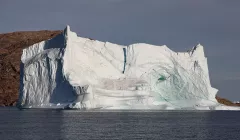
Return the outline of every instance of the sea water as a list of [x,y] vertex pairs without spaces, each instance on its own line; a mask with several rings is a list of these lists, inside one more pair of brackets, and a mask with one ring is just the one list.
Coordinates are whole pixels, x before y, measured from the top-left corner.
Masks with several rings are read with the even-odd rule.
[[89,111],[67,110],[49,110],[37,109],[19,110],[13,107],[7,108],[3,106],[0,110],[0,140],[41,140],[39,139],[48,140],[62,140],[69,139],[73,140],[86,139],[96,140],[107,139],[113,140],[116,139],[131,140],[135,139],[180,140],[197,140],[201,139],[208,140],[208,139],[215,140],[236,140],[240,139],[240,111],[149,111],[145,110],[137,111],[136,110],[130,111]]

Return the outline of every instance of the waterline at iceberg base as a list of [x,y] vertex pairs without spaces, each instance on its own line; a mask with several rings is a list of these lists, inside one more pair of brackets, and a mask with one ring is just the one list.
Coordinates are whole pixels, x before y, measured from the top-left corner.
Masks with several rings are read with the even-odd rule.
[[215,98],[218,89],[211,87],[208,70],[207,59],[204,55],[203,47],[199,44],[187,52],[174,52],[166,46],[157,46],[141,43],[125,46],[79,37],[67,26],[63,33],[51,39],[33,45],[23,50],[21,59],[20,90],[18,105],[19,108],[60,108],[90,110],[96,109],[103,110],[113,110],[117,109],[124,110],[133,110],[137,109],[146,110],[191,110],[195,109],[200,110],[236,110],[240,108],[226,106],[219,104]]

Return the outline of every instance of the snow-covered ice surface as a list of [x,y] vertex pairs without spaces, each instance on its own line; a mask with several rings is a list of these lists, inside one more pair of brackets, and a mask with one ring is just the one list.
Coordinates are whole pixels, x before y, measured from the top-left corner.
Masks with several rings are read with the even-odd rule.
[[170,110],[191,110],[195,109],[200,110],[226,110],[230,109],[237,110],[237,107],[228,107],[220,104],[216,101],[215,96],[218,90],[212,87],[211,88],[208,69],[207,59],[204,55],[203,47],[199,44],[187,52],[174,52],[166,46],[157,46],[141,43],[125,46],[79,37],[75,33],[70,31],[70,27],[68,25],[63,33],[49,40],[35,44],[23,50],[21,61],[21,77],[20,92],[18,106],[22,108],[72,108],[88,110],[95,109],[109,110],[120,109],[125,109],[129,110],[133,109]]

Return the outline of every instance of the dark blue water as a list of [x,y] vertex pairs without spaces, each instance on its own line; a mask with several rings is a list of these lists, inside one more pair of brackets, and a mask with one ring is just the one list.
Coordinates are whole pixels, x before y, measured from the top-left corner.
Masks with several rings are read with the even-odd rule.
[[41,139],[48,140],[55,140],[53,139],[61,140],[70,139],[74,140],[81,139],[94,139],[98,140],[105,139],[127,139],[131,140],[136,139],[144,139],[183,140],[189,140],[187,139],[196,140],[202,139],[210,140],[240,140],[240,112],[232,111],[201,111],[197,112],[191,111],[186,111],[182,112],[178,111],[141,112],[85,112],[65,110],[66,111],[54,110],[23,110],[21,111],[14,108],[0,108],[0,140],[16,140],[20,139],[27,140],[37,140]]

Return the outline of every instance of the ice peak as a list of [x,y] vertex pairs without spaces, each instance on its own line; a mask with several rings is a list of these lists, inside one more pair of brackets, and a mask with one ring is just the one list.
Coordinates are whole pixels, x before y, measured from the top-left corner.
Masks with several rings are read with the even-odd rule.
[[193,48],[195,48],[199,50],[200,48],[203,52],[203,47],[200,43]]
[[65,37],[69,35],[70,30],[70,26],[68,25],[67,25],[64,30],[63,33]]
[[192,57],[197,56],[205,57],[204,53],[204,49],[202,45],[200,44],[197,45],[190,50],[189,53]]
[[64,32],[69,32],[70,31],[70,27],[71,26],[67,25],[64,30]]

